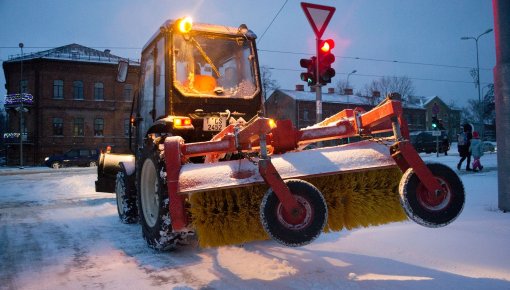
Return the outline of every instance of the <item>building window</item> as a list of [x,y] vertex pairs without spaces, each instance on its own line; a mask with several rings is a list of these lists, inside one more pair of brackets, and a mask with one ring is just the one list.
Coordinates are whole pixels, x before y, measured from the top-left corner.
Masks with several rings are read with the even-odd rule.
[[100,118],[96,118],[94,121],[94,136],[103,136],[104,126],[104,119]]
[[63,93],[64,85],[63,80],[54,80],[53,83],[53,98],[56,99],[62,99],[64,98]]
[[309,119],[309,113],[307,109],[304,109],[303,112],[303,119],[304,121],[308,121]]
[[53,118],[53,135],[56,136],[63,136],[63,119],[61,118]]
[[82,100],[84,99],[83,90],[83,82],[81,81],[74,81],[73,84],[73,98],[76,100]]
[[130,123],[130,119],[124,119],[124,135],[125,137],[129,137]]
[[98,82],[94,84],[94,96],[95,100],[104,100],[104,86],[102,82]]
[[26,80],[22,80],[20,83],[20,93],[28,93],[28,81]]
[[133,88],[131,84],[125,84],[124,87],[123,94],[123,98],[126,100],[131,100],[132,98],[132,94]]
[[73,130],[73,136],[84,136],[84,119],[82,118],[76,118],[74,119]]

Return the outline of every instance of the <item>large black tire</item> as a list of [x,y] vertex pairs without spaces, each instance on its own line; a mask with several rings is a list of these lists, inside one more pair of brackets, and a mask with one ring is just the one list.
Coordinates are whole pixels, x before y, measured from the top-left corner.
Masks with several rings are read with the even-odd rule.
[[173,250],[182,239],[182,233],[173,233],[169,211],[169,198],[167,192],[165,163],[158,149],[157,145],[149,145],[144,147],[137,169],[137,202],[139,214],[139,221],[142,227],[142,234],[149,247],[160,251]]
[[292,217],[286,213],[281,203],[275,193],[270,188],[265,194],[260,207],[260,217],[264,229],[272,239],[285,246],[296,247],[308,244],[317,238],[323,230],[327,220],[327,206],[325,200],[319,190],[311,184],[302,180],[292,179],[285,181],[291,192],[296,198],[301,207],[302,213],[297,217]]
[[399,189],[401,203],[408,217],[417,223],[426,227],[435,228],[445,226],[452,222],[459,216],[463,209],[465,198],[464,187],[461,180],[453,170],[447,166],[439,163],[429,163],[426,165],[441,184],[444,190],[442,194],[438,195],[428,192],[417,176],[412,168],[408,169],[404,174],[400,182]]
[[115,189],[117,205],[117,209],[119,217],[122,223],[129,224],[135,223],[138,221],[138,217],[137,198],[136,189],[133,176],[128,176],[125,172],[125,170],[122,170],[117,173],[116,180]]

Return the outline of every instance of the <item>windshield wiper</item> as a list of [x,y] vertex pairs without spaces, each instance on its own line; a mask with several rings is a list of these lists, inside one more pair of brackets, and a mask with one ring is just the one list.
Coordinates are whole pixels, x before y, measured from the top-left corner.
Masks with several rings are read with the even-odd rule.
[[218,69],[217,68],[210,58],[207,55],[198,42],[192,37],[190,39],[195,46],[198,50],[207,63],[211,65],[212,68],[216,74],[218,78],[221,76]]

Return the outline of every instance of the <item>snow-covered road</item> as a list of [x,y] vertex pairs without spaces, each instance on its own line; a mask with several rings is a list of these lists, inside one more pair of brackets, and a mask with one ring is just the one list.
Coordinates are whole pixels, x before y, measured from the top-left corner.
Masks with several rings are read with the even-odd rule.
[[[118,218],[113,194],[94,193],[95,168],[25,170],[24,174],[15,174],[16,170],[0,170],[0,289],[240,289],[510,289],[510,215],[497,211],[497,170],[495,153],[482,158],[487,173],[460,173],[467,193],[466,207],[458,220],[445,228],[430,229],[408,222],[322,235],[319,239],[310,245],[299,248],[285,248],[271,241],[259,242],[238,246],[203,249],[190,246],[175,252],[161,253],[148,249],[142,238],[139,226],[121,224]],[[458,156],[423,155],[426,160],[442,162],[454,168]]]

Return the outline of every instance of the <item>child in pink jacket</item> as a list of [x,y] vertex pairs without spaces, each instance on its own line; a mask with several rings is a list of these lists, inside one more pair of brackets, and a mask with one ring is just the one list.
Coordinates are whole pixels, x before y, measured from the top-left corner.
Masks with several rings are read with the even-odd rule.
[[475,172],[483,169],[483,167],[480,162],[480,158],[484,155],[483,148],[483,143],[479,138],[479,133],[475,130],[472,135],[473,135],[469,149],[474,159],[472,164],[472,168]]

